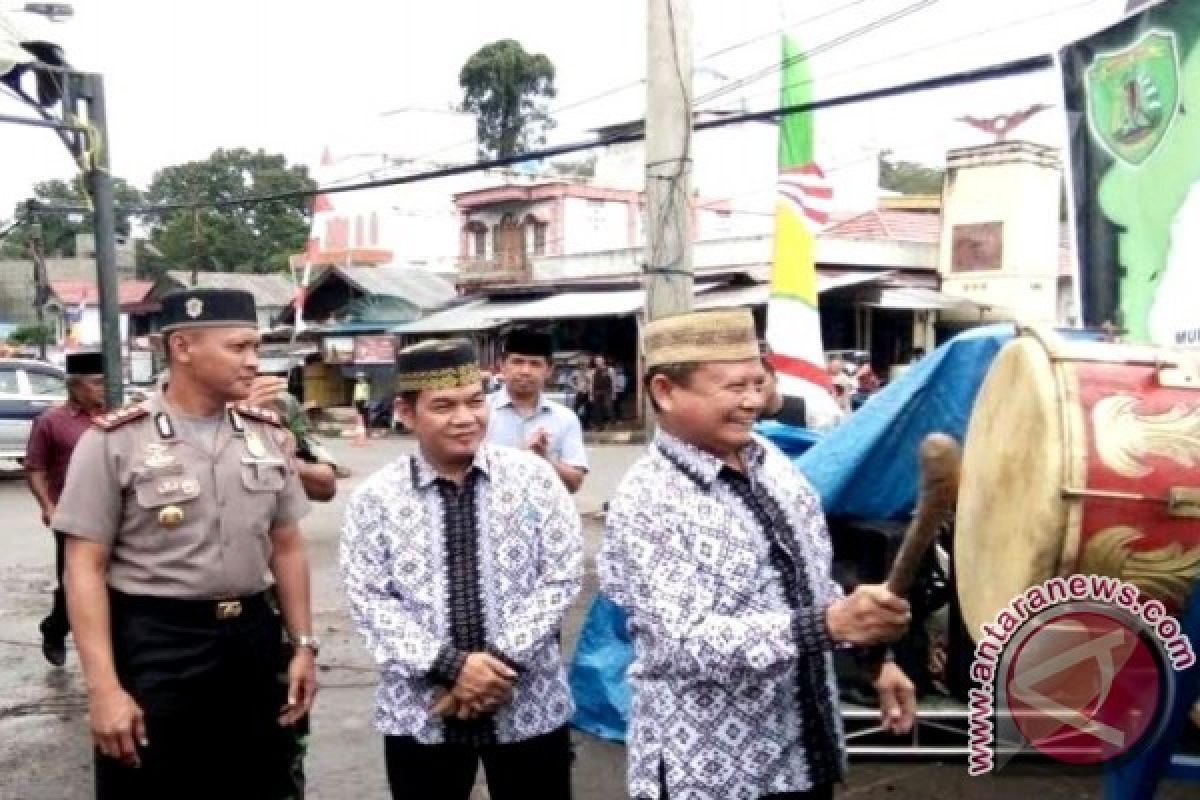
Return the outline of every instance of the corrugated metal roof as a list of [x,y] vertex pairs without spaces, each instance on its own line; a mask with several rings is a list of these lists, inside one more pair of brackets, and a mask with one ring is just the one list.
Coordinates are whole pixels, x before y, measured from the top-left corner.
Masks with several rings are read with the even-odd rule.
[[469,303],[431,314],[421,319],[392,328],[392,332],[398,334],[437,334],[481,331],[497,327],[506,321],[502,314],[504,310],[518,304],[493,303],[484,300]]
[[[65,305],[77,306],[81,303],[87,306],[99,305],[99,298],[95,282],[83,280],[60,280],[50,282],[49,287],[56,298]],[[121,307],[144,304],[154,285],[151,281],[123,280],[118,282],[118,302]]]
[[[291,302],[295,293],[295,288],[291,280],[282,274],[256,274],[217,272],[197,272],[196,288],[213,289],[235,289],[248,291],[255,295],[256,304],[260,307],[283,307]],[[190,270],[173,270],[166,273],[170,278],[185,288],[192,286]]]
[[425,311],[441,309],[457,297],[457,292],[453,284],[440,275],[416,268],[380,267],[351,267],[334,268],[345,280],[367,294],[392,296],[404,299]]
[[941,214],[882,209],[865,212],[837,222],[821,232],[822,237],[861,238],[930,243],[938,243],[940,239]]

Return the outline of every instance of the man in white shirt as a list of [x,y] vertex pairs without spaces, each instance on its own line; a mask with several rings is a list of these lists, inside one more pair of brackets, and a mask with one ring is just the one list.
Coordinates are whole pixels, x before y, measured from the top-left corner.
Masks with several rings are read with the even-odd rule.
[[490,412],[487,439],[490,443],[528,450],[549,462],[570,493],[578,491],[588,470],[581,426],[577,415],[565,406],[545,397],[544,387],[553,365],[553,339],[547,334],[525,329],[517,329],[508,334],[504,343],[501,368],[505,386],[489,396]]

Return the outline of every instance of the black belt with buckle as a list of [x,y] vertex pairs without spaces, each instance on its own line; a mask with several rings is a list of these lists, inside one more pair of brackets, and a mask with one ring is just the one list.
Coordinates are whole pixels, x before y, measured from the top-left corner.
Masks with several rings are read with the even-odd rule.
[[266,591],[251,595],[217,600],[207,599],[192,599],[128,594],[110,589],[110,602],[114,611],[125,611],[161,616],[169,619],[199,623],[228,622],[241,618],[257,616],[263,613],[271,613]]

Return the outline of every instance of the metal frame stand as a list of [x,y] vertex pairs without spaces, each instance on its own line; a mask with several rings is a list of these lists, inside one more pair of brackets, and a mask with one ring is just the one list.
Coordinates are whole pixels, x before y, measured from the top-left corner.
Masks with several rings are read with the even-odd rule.
[[[841,714],[845,727],[848,756],[870,758],[887,757],[940,758],[959,757],[966,758],[969,754],[968,736],[969,712],[965,706],[953,708],[918,708],[916,721],[910,733],[900,737],[885,732],[879,722],[879,709],[844,706]],[[926,743],[924,735],[935,732],[952,735],[959,738],[954,744],[938,744]]]

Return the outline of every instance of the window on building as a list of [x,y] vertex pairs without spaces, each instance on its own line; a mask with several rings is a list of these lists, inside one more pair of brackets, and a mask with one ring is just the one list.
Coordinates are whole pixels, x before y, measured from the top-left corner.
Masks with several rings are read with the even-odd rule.
[[587,201],[589,217],[593,230],[598,231],[602,230],[604,221],[605,202],[602,200],[596,200],[592,199]]
[[509,266],[520,263],[524,257],[524,238],[521,226],[516,218],[511,214],[505,214],[494,229],[493,242],[494,256],[502,266]]
[[473,243],[472,254],[474,258],[483,259],[487,258],[487,246],[488,232],[485,226],[480,225],[472,230]]
[[532,226],[532,254],[540,256],[546,254],[547,236],[548,223],[537,221]]

